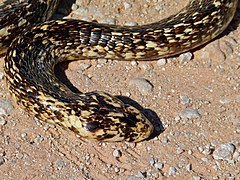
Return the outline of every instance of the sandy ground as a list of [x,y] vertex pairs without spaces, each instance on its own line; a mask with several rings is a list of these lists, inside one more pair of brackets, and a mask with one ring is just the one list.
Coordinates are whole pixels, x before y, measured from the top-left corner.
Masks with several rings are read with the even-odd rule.
[[[54,126],[46,124],[29,116],[14,103],[14,108],[8,116],[1,116],[0,135],[0,179],[7,179],[127,179],[131,180],[140,179],[236,179],[240,179],[240,90],[240,49],[239,40],[240,34],[239,21],[240,13],[237,13],[233,21],[224,34],[205,46],[193,51],[193,59],[184,63],[182,57],[177,57],[166,60],[138,62],[131,62],[108,60],[89,60],[73,62],[59,66],[58,70],[67,69],[66,73],[72,84],[84,92],[95,90],[103,90],[115,95],[125,96],[138,103],[159,132],[164,126],[164,131],[151,139],[140,143],[105,143],[88,141],[78,137],[73,133]],[[123,1],[105,0],[84,0],[79,2],[80,8],[75,7],[69,18],[82,18],[88,20],[96,20],[100,22],[115,22],[121,24],[136,22],[143,24],[163,18],[181,9],[187,2],[180,0],[146,0],[142,1],[134,0]],[[6,87],[5,78],[0,81],[1,88],[0,99],[13,101]],[[147,79],[139,87],[132,85],[136,78]],[[143,89],[148,82],[152,85],[150,89]],[[3,59],[2,57],[0,69],[3,73]],[[65,13],[65,9],[59,9],[60,12]]]

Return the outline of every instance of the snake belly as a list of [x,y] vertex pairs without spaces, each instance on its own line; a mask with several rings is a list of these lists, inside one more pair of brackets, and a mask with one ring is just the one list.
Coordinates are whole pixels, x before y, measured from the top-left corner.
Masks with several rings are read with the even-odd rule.
[[[237,6],[238,0],[191,0],[188,5],[178,13],[160,21],[151,24],[131,27],[114,25],[100,24],[93,22],[89,22],[78,20],[54,20],[48,21],[56,8],[60,0],[20,0],[18,1],[11,1],[6,5],[1,6],[0,13],[0,46],[9,46],[5,59],[5,73],[9,89],[18,104],[28,112],[43,121],[61,126],[70,130],[87,139],[94,139],[102,141],[128,141],[139,142],[149,137],[153,131],[154,127],[148,119],[137,109],[131,105],[125,104],[115,97],[105,92],[97,91],[82,93],[74,93],[55,76],[54,71],[55,65],[63,61],[84,59],[89,58],[106,58],[122,60],[152,60],[179,54],[197,47],[211,40],[224,31],[234,16]],[[12,18],[7,18],[10,14]],[[18,16],[14,15],[15,12]]]

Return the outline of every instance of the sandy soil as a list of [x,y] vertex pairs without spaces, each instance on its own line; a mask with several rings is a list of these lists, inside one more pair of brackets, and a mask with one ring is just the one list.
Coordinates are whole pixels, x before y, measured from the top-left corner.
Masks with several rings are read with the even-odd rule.
[[[131,62],[108,60],[89,60],[73,62],[59,66],[59,70],[67,69],[66,73],[72,84],[84,92],[96,90],[103,90],[115,95],[125,96],[138,103],[159,132],[164,126],[164,131],[150,140],[139,143],[105,143],[88,141],[78,137],[73,133],[39,121],[30,116],[14,104],[14,110],[7,116],[0,117],[5,122],[0,127],[0,179],[130,179],[223,179],[240,179],[240,96],[240,49],[239,40],[240,34],[239,21],[240,13],[238,12],[230,26],[221,36],[205,46],[193,51],[193,57],[191,61],[183,63],[181,57],[175,57],[167,60],[138,62]],[[180,0],[145,0],[141,1],[133,0],[124,1],[104,0],[87,0],[78,2],[82,6],[70,14],[70,18],[80,18],[102,22],[112,22],[116,20],[117,24],[125,24],[131,22],[142,24],[155,21],[176,12],[185,6],[187,2]],[[218,160],[214,154],[226,143],[233,145],[234,150],[229,157]],[[143,78],[149,81],[153,88],[144,93],[141,91],[143,87],[138,88],[130,83],[137,78]],[[0,82],[1,87],[0,99],[12,100],[6,86],[4,77]],[[198,114],[187,118],[183,115],[186,110],[191,110]],[[2,57],[0,69],[3,73],[3,59]],[[63,14],[66,10],[60,9]]]

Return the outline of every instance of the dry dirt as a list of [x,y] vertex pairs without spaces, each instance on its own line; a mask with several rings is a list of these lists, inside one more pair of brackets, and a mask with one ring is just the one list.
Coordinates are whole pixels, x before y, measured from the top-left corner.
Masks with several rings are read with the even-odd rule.
[[[160,65],[159,61],[131,62],[108,60],[89,60],[72,62],[57,69],[67,69],[66,74],[73,84],[83,92],[98,90],[103,90],[115,95],[125,96],[138,103],[159,132],[163,125],[164,131],[151,139],[140,143],[105,143],[88,141],[80,138],[71,132],[39,121],[30,116],[14,104],[14,109],[8,116],[0,117],[5,123],[0,126],[0,179],[97,179],[180,179],[240,179],[240,160],[239,156],[240,148],[240,75],[240,32],[239,21],[240,13],[238,12],[231,24],[224,34],[205,46],[193,51],[193,59],[186,63],[181,63],[181,56],[168,59],[166,64]],[[182,0],[137,0],[119,1],[109,0],[80,0],[81,9],[70,14],[71,18],[80,18],[102,22],[111,22],[114,18],[119,25],[131,22],[137,22],[143,24],[156,21],[176,12],[188,3]],[[226,142],[234,145],[235,149],[232,157],[219,160],[213,157],[213,152]],[[134,78],[144,78],[153,85],[153,90],[143,95],[138,88],[130,83]],[[6,86],[5,78],[0,81],[1,88],[0,99],[12,100]],[[196,110],[202,117],[182,119],[180,114],[185,110]],[[3,59],[2,57],[0,69],[3,73]],[[67,11],[60,8],[60,12]]]

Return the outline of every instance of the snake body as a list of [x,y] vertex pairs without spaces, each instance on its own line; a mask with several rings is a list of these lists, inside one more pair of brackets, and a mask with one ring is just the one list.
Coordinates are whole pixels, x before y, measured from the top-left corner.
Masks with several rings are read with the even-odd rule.
[[0,11],[0,43],[1,47],[9,47],[5,59],[5,72],[9,90],[16,100],[18,104],[28,112],[41,120],[67,128],[81,136],[90,139],[94,139],[102,141],[132,141],[136,142],[141,141],[149,137],[153,131],[153,125],[141,112],[131,105],[125,104],[115,97],[107,93],[98,91],[83,93],[74,93],[54,75],[54,68],[56,64],[63,61],[90,58],[108,58],[122,60],[149,60],[176,55],[197,47],[211,40],[224,31],[234,16],[237,6],[238,0],[191,0],[188,5],[178,13],[160,21],[151,24],[131,27],[114,25],[100,24],[93,22],[89,22],[78,20],[49,20],[59,4],[59,0],[21,0],[15,1],[11,0],[2,5]]

